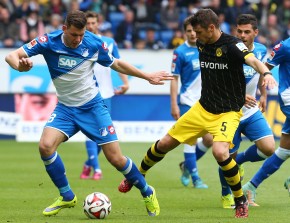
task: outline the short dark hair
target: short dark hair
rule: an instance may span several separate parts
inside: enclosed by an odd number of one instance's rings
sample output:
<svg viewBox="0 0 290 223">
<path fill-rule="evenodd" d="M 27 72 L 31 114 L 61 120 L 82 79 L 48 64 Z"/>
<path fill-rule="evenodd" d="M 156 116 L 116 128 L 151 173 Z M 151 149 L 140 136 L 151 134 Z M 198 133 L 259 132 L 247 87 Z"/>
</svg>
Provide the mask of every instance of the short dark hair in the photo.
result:
<svg viewBox="0 0 290 223">
<path fill-rule="evenodd" d="M 84 12 L 78 10 L 74 10 L 69 12 L 68 13 L 65 20 L 65 25 L 69 28 L 71 26 L 73 26 L 79 29 L 83 29 L 86 25 L 87 22 L 86 17 Z"/>
<path fill-rule="evenodd" d="M 253 29 L 255 30 L 258 29 L 258 23 L 257 19 L 254 15 L 250 14 L 242 14 L 238 16 L 237 21 L 237 25 L 242 25 L 251 24 Z"/>
<path fill-rule="evenodd" d="M 91 18 L 96 18 L 98 22 L 98 13 L 97 13 L 93 11 L 88 11 L 84 14 L 86 15 L 86 19 Z"/>
<path fill-rule="evenodd" d="M 209 28 L 207 27 L 211 24 L 214 24 L 216 28 L 219 28 L 220 26 L 218 19 L 218 17 L 216 13 L 215 13 L 210 9 L 200 9 L 195 13 L 193 17 L 191 17 L 190 22 L 193 27 L 195 27 L 199 25 L 203 28 Z"/>
<path fill-rule="evenodd" d="M 191 20 L 193 16 L 194 15 L 191 15 L 185 19 L 183 23 L 183 27 L 184 31 L 186 31 L 186 27 L 189 25 L 191 25 Z"/>
</svg>

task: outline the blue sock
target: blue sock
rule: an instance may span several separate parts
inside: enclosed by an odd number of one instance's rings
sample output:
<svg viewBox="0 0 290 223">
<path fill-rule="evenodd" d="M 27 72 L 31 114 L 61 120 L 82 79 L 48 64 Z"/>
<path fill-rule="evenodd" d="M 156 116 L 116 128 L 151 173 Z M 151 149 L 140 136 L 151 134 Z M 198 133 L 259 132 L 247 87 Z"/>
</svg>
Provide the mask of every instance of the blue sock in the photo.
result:
<svg viewBox="0 0 290 223">
<path fill-rule="evenodd" d="M 71 189 L 66 176 L 65 172 L 65 168 L 63 163 L 59 155 L 58 155 L 56 151 L 55 153 L 51 155 L 52 156 L 46 158 L 42 157 L 40 158 L 43 160 L 46 170 L 54 184 L 59 190 L 61 196 L 63 196 L 63 200 L 66 201 L 71 201 L 74 197 L 75 196 Z"/>
<path fill-rule="evenodd" d="M 98 147 L 96 143 L 97 142 L 90 141 L 92 140 L 87 140 L 86 143 L 86 148 L 88 156 L 88 160 L 85 163 L 86 165 L 91 167 L 95 170 L 100 169 L 100 168 L 98 160 Z"/>
<path fill-rule="evenodd" d="M 207 147 L 206 149 L 206 147 L 202 149 L 201 146 L 200 147 L 198 142 L 196 145 L 196 161 L 197 161 L 204 156 L 208 149 Z"/>
<path fill-rule="evenodd" d="M 184 165 L 185 167 L 189 172 L 191 176 L 193 182 L 197 180 L 198 179 L 199 179 L 197 168 L 196 159 L 196 154 L 194 153 L 188 153 L 184 152 L 184 159 L 185 157 Z"/>
<path fill-rule="evenodd" d="M 265 161 L 258 171 L 254 176 L 251 181 L 251 182 L 256 188 L 267 178 L 271 175 L 278 170 L 285 160 L 280 159 L 275 153 L 267 159 Z"/>
<path fill-rule="evenodd" d="M 226 180 L 220 167 L 218 169 L 220 181 L 222 189 L 222 196 L 227 196 L 225 195 L 231 194 L 231 190 Z"/>
<path fill-rule="evenodd" d="M 258 149 L 256 145 L 255 144 L 251 146 L 248 149 L 241 153 L 238 153 L 236 157 L 236 161 L 239 165 L 244 163 L 245 162 L 249 161 L 251 162 L 255 162 L 263 160 L 265 160 L 265 157 L 261 157 L 258 153 Z"/>
<path fill-rule="evenodd" d="M 143 197 L 146 197 L 151 195 L 153 191 L 151 189 L 147 183 L 144 177 L 140 172 L 136 166 L 132 161 L 131 159 L 127 157 L 127 161 L 124 167 L 120 170 L 127 180 L 140 190 L 141 193 Z"/>
</svg>

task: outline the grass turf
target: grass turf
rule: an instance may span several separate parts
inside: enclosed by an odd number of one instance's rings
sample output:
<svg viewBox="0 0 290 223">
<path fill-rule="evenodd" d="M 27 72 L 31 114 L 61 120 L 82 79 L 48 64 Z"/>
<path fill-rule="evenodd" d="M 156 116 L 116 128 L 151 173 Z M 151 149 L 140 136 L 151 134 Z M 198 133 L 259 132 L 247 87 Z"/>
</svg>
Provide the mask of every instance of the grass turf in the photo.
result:
<svg viewBox="0 0 290 223">
<path fill-rule="evenodd" d="M 199 173 L 204 182 L 209 185 L 209 189 L 193 189 L 191 185 L 187 187 L 182 186 L 179 179 L 180 175 L 178 164 L 183 158 L 182 146 L 171 152 L 147 174 L 146 178 L 149 184 L 155 187 L 161 210 L 159 217 L 148 217 L 141 195 L 134 187 L 131 192 L 124 194 L 119 193 L 117 188 L 123 176 L 108 163 L 103 154 L 99 155 L 104 177 L 101 181 L 85 180 L 80 180 L 79 176 L 86 157 L 85 147 L 83 143 L 64 143 L 58 150 L 65 164 L 67 175 L 71 186 L 78 198 L 78 203 L 75 208 L 62 210 L 58 215 L 50 217 L 41 216 L 43 209 L 54 201 L 58 196 L 58 191 L 50 180 L 39 156 L 37 143 L 20 143 L 2 140 L 0 142 L 1 158 L 0 171 L 1 175 L 0 182 L 0 222 L 37 223 L 41 222 L 50 223 L 99 221 L 97 220 L 89 220 L 84 214 L 82 208 L 83 199 L 89 194 L 95 191 L 99 191 L 108 195 L 112 203 L 112 213 L 103 221 L 116 223 L 131 222 L 145 223 L 149 222 L 184 223 L 182 222 L 209 223 L 252 222 L 258 223 L 267 222 L 283 223 L 289 221 L 289 207 L 290 199 L 287 192 L 283 186 L 284 181 L 289 175 L 290 162 L 286 161 L 278 171 L 263 183 L 259 187 L 256 201 L 261 207 L 249 207 L 249 219 L 234 219 L 234 210 L 221 208 L 220 195 L 221 189 L 218 176 L 217 165 L 210 151 L 198 162 Z M 150 143 L 121 143 L 123 154 L 129 156 L 138 165 L 149 147 Z M 245 163 L 245 182 L 250 179 L 262 163 Z M 241 151 L 249 146 L 250 142 L 246 141 L 241 144 Z"/>
</svg>

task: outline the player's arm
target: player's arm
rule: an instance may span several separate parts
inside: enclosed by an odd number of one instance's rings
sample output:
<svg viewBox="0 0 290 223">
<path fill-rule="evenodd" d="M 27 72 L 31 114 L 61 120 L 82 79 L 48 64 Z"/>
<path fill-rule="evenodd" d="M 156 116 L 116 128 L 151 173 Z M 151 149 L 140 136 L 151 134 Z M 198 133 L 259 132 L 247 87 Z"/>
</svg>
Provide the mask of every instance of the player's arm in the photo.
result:
<svg viewBox="0 0 290 223">
<path fill-rule="evenodd" d="M 118 74 L 121 79 L 123 83 L 123 85 L 119 86 L 117 90 L 116 88 L 115 91 L 114 91 L 116 95 L 123 94 L 129 89 L 129 84 L 128 75 L 124 74 L 119 72 Z"/>
<path fill-rule="evenodd" d="M 261 86 L 263 86 L 265 88 L 273 89 L 277 84 L 274 78 L 271 74 L 271 73 L 266 65 L 256 58 L 256 57 L 252 55 L 245 57 L 245 62 L 256 70 L 259 74 L 264 76 L 263 80 L 261 84 Z"/>
<path fill-rule="evenodd" d="M 171 108 L 171 114 L 172 116 L 175 120 L 179 119 L 180 115 L 180 111 L 177 103 L 178 91 L 178 82 L 179 76 L 175 75 L 177 76 L 173 76 L 174 78 L 175 79 L 171 80 L 170 89 Z"/>
<path fill-rule="evenodd" d="M 143 71 L 124 61 L 120 59 L 115 59 L 112 65 L 110 67 L 118 72 L 125 74 L 129 74 L 136 77 L 144 79 L 149 81 L 150 84 L 157 85 L 162 85 L 165 83 L 162 81 L 167 80 L 171 80 L 173 79 L 172 75 L 169 75 L 169 73 L 165 71 L 162 71 L 150 73 L 143 72 Z"/>
<path fill-rule="evenodd" d="M 265 112 L 266 111 L 267 99 L 267 92 L 266 87 L 265 89 L 262 85 L 264 76 L 262 75 L 260 75 L 259 82 L 258 81 L 258 86 L 260 93 L 259 107 L 262 112 Z"/>
<path fill-rule="evenodd" d="M 21 72 L 25 71 L 29 71 L 32 67 L 33 65 L 32 61 L 28 58 L 22 47 L 21 47 L 9 53 L 5 58 L 5 60 L 12 68 Z"/>
</svg>

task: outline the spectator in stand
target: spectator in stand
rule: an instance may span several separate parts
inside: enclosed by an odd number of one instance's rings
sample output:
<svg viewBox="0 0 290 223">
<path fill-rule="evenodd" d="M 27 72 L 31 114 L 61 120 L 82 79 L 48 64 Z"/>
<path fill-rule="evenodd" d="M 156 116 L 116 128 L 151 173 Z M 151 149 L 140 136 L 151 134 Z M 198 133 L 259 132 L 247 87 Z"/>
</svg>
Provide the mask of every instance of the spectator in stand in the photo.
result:
<svg viewBox="0 0 290 223">
<path fill-rule="evenodd" d="M 134 21 L 134 14 L 132 10 L 125 10 L 124 13 L 124 21 L 120 23 L 117 29 L 115 36 L 115 40 L 117 41 L 119 48 L 122 48 L 129 49 L 133 48 L 135 42 L 138 36 L 138 31 L 135 26 Z"/>
<path fill-rule="evenodd" d="M 170 29 L 178 29 L 179 27 L 179 22 L 180 10 L 177 6 L 176 4 L 176 0 L 168 0 L 168 4 L 164 6 L 162 6 L 161 11 L 161 13 L 160 22 L 163 28 Z"/>
<path fill-rule="evenodd" d="M 260 26 L 266 26 L 269 14 L 276 14 L 277 6 L 278 5 L 270 0 L 261 0 L 260 2 L 256 4 L 252 4 L 251 7 L 253 11 L 253 12 L 257 19 Z"/>
<path fill-rule="evenodd" d="M 61 1 L 63 0 L 50 0 L 48 4 L 44 7 L 43 12 L 43 13 L 42 17 L 45 24 L 49 24 L 50 22 L 50 18 L 52 14 L 59 14 L 63 19 L 65 15 L 67 10 L 66 5 Z"/>
<path fill-rule="evenodd" d="M 79 0 L 71 0 L 68 7 L 68 11 L 80 10 L 80 5 L 78 1 Z"/>
<path fill-rule="evenodd" d="M 19 29 L 19 25 L 15 22 L 10 20 L 10 13 L 8 9 L 9 8 L 1 7 L 0 8 L 0 47 L 8 48 L 19 47 L 23 44 L 20 40 Z"/>
<path fill-rule="evenodd" d="M 220 27 L 223 32 L 229 34 L 231 33 L 231 27 L 229 23 L 225 21 L 225 13 L 224 11 L 225 9 L 221 7 L 221 1 L 219 0 L 212 0 L 209 6 L 210 10 L 211 9 L 218 15 L 219 19 Z"/>
<path fill-rule="evenodd" d="M 39 4 L 37 0 L 23 0 L 21 5 L 20 3 L 17 9 L 17 16 L 20 18 L 27 17 L 31 11 L 37 11 L 41 13 L 42 15 L 42 8 Z"/>
<path fill-rule="evenodd" d="M 46 26 L 45 27 L 45 33 L 48 33 L 52 32 L 56 30 L 62 29 L 62 24 L 63 20 L 61 16 L 58 14 L 52 14 L 50 19 L 50 23 Z"/>
<path fill-rule="evenodd" d="M 146 28 L 154 26 L 157 28 L 157 24 L 154 24 L 155 16 L 154 12 L 152 7 L 149 6 L 146 0 L 138 0 L 132 5 L 132 9 L 134 13 L 135 20 L 135 24 L 136 28 Z"/>
<path fill-rule="evenodd" d="M 164 44 L 159 38 L 157 34 L 155 29 L 153 28 L 148 28 L 146 31 L 146 37 L 145 41 L 146 43 L 145 48 L 148 49 L 157 50 L 164 49 Z"/>
<path fill-rule="evenodd" d="M 20 24 L 20 39 L 25 43 L 27 43 L 36 37 L 39 36 L 43 35 L 45 33 L 44 29 L 44 25 L 38 14 L 38 11 L 34 11 L 30 10 L 27 14 L 28 16 L 23 18 Z"/>
<path fill-rule="evenodd" d="M 102 32 L 102 33 L 108 30 L 111 30 L 112 28 L 112 24 L 106 20 L 105 19 L 103 14 L 98 14 L 99 27 L 98 27 L 100 32 Z"/>
<path fill-rule="evenodd" d="M 259 42 L 267 46 L 267 48 L 273 48 L 276 44 L 282 40 L 282 38 L 284 31 L 283 27 L 279 25 L 278 20 L 278 18 L 276 14 L 270 14 L 267 21 L 267 25 L 259 28 L 259 35 L 257 39 L 258 41 Z"/>
<path fill-rule="evenodd" d="M 282 26 L 287 27 L 288 23 L 288 22 L 290 19 L 290 0 L 283 0 L 283 3 L 282 4 L 278 6 L 277 12 L 278 20 L 279 24 L 284 25 Z"/>
<path fill-rule="evenodd" d="M 92 6 L 93 2 L 93 0 L 81 0 L 77 1 L 79 2 L 79 8 L 80 10 L 85 12 L 86 11 L 90 10 Z"/>
<path fill-rule="evenodd" d="M 237 17 L 241 14 L 253 14 L 252 9 L 251 9 L 249 4 L 244 1 L 246 0 L 234 0 L 234 5 L 225 9 L 225 22 L 226 22 L 231 25 L 235 25 Z"/>
<path fill-rule="evenodd" d="M 174 34 L 167 48 L 170 49 L 174 49 L 178 47 L 179 46 L 184 43 L 184 38 L 183 34 L 184 35 L 182 31 L 180 29 L 176 29 L 175 31 L 174 29 Z"/>
</svg>

